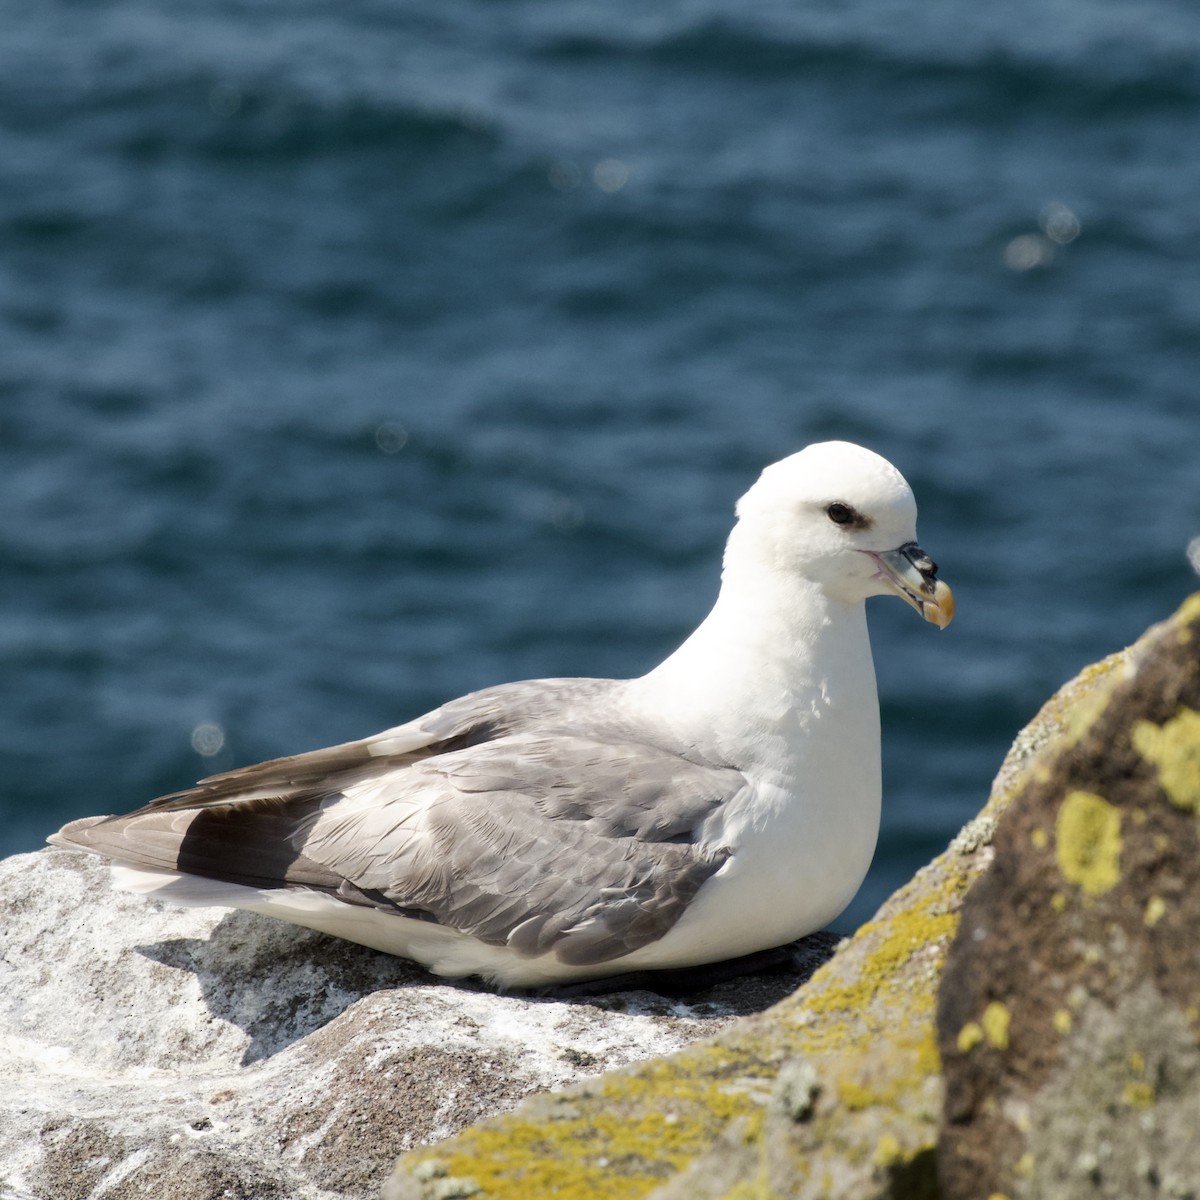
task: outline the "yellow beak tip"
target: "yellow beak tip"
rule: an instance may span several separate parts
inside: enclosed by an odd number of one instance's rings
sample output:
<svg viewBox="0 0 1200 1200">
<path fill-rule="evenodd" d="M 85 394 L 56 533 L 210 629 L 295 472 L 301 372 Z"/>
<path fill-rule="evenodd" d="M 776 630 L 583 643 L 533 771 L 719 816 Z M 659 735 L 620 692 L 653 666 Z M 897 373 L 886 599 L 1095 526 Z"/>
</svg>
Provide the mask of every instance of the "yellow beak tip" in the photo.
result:
<svg viewBox="0 0 1200 1200">
<path fill-rule="evenodd" d="M 955 603 L 952 590 L 945 582 L 938 580 L 935 585 L 932 600 L 922 605 L 922 614 L 925 620 L 937 625 L 939 629 L 944 629 L 949 625 L 955 614 Z"/>
</svg>

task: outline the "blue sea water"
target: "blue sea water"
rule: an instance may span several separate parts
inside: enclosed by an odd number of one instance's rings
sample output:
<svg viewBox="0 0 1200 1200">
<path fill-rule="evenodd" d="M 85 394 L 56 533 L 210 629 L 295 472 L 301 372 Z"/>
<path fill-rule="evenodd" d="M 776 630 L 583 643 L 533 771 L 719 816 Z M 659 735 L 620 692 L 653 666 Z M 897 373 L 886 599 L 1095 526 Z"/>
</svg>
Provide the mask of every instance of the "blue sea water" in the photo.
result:
<svg viewBox="0 0 1200 1200">
<path fill-rule="evenodd" d="M 0 853 L 30 850 L 69 817 L 126 810 L 215 770 L 364 735 L 479 686 L 524 676 L 640 674 L 675 646 L 711 605 L 733 502 L 765 464 L 817 438 L 856 439 L 890 457 L 915 485 L 922 540 L 958 593 L 959 619 L 942 635 L 893 601 L 871 602 L 884 727 L 885 823 L 875 869 L 839 927 L 849 930 L 977 811 L 1010 739 L 1059 683 L 1163 617 L 1197 584 L 1185 551 L 1200 528 L 1200 24 L 1183 0 L 1021 0 L 990 6 L 896 0 L 794 3 L 405 0 L 50 0 L 0 3 Z"/>
</svg>

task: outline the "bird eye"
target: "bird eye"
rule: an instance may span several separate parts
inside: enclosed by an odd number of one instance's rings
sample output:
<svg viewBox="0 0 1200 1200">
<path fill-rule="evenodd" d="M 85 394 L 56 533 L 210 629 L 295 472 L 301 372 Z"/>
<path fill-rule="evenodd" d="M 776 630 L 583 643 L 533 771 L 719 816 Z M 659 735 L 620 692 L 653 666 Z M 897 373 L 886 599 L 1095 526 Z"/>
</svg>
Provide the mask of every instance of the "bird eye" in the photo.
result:
<svg viewBox="0 0 1200 1200">
<path fill-rule="evenodd" d="M 854 510 L 844 503 L 836 502 L 827 506 L 826 511 L 830 519 L 835 523 L 841 525 L 849 524 L 854 518 Z"/>
</svg>

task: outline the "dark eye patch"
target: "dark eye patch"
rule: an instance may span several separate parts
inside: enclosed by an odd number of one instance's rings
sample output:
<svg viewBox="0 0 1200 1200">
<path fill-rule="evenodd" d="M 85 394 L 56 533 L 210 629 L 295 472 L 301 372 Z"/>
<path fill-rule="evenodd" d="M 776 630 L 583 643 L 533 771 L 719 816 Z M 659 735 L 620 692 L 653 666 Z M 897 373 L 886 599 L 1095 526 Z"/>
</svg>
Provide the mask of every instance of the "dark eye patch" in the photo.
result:
<svg viewBox="0 0 1200 1200">
<path fill-rule="evenodd" d="M 860 513 L 850 505 L 844 502 L 836 501 L 826 505 L 825 512 L 834 523 L 845 528 L 860 529 L 869 528 L 871 520 Z"/>
</svg>

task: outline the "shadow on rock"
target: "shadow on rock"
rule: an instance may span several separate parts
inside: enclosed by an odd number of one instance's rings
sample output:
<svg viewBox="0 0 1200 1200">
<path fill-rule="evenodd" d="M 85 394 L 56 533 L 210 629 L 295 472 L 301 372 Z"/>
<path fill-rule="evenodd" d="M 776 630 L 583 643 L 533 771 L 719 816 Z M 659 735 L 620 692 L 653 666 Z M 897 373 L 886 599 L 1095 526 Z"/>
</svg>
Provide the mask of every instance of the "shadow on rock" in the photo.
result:
<svg viewBox="0 0 1200 1200">
<path fill-rule="evenodd" d="M 412 962 L 256 914 L 236 910 L 223 917 L 207 939 L 178 938 L 137 946 L 138 953 L 163 965 L 194 974 L 211 1014 L 242 1029 L 250 1039 L 242 1060 L 243 1066 L 266 1059 L 330 1023 L 363 997 L 385 990 L 421 984 L 460 988 L 474 993 L 495 991 L 478 980 L 440 980 Z M 781 948 L 767 961 L 756 955 L 698 968 L 638 973 L 524 996 L 530 1002 L 557 1001 L 660 1016 L 685 1010 L 689 1017 L 728 1018 L 762 1011 L 790 994 L 830 957 L 839 938 L 823 932 Z"/>
<path fill-rule="evenodd" d="M 266 1059 L 328 1024 L 361 998 L 380 991 L 428 981 L 430 977 L 416 964 L 351 943 L 248 912 L 233 911 L 222 919 L 207 939 L 174 939 L 136 946 L 138 953 L 163 965 L 194 973 L 211 1014 L 242 1029 L 251 1038 L 242 1059 L 242 1066 Z"/>
<path fill-rule="evenodd" d="M 842 937 L 825 930 L 778 947 L 712 963 L 692 967 L 641 971 L 536 990 L 529 993 L 532 998 L 592 1002 L 609 1009 L 626 1002 L 621 998 L 628 993 L 644 994 L 651 1005 L 656 1001 L 661 1006 L 673 1001 L 687 1005 L 692 1016 L 728 1016 L 732 1011 L 740 1016 L 762 1011 L 785 998 L 808 980 L 833 954 Z"/>
</svg>

